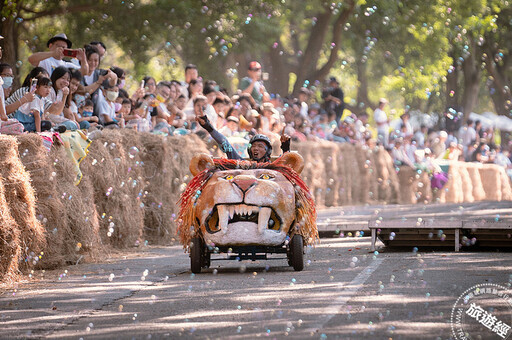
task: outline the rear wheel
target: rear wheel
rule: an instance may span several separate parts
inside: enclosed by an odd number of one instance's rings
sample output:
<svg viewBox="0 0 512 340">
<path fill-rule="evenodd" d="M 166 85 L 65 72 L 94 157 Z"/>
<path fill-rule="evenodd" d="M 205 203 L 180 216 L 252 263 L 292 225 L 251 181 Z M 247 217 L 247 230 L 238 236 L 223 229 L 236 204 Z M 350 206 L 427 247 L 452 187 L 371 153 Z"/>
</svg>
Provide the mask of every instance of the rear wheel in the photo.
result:
<svg viewBox="0 0 512 340">
<path fill-rule="evenodd" d="M 292 237 L 289 247 L 290 247 L 289 256 L 289 264 L 293 267 L 295 271 L 302 271 L 304 267 L 304 263 L 303 248 L 304 246 L 303 241 L 303 237 L 297 234 Z"/>
<path fill-rule="evenodd" d="M 190 247 L 190 253 L 191 269 L 192 273 L 196 274 L 201 272 L 201 269 L 203 265 L 204 261 L 203 256 L 204 258 L 204 253 L 203 249 L 204 249 L 203 243 L 201 238 L 196 238 L 192 239 Z"/>
</svg>

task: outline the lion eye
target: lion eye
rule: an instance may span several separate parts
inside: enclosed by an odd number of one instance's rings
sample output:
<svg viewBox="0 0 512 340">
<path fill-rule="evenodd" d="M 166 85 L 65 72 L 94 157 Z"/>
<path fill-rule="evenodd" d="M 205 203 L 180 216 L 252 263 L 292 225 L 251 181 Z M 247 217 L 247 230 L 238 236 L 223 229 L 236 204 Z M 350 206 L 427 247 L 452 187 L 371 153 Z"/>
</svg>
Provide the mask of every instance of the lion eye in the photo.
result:
<svg viewBox="0 0 512 340">
<path fill-rule="evenodd" d="M 232 175 L 227 175 L 223 178 L 226 180 L 231 180 L 235 177 Z"/>
<path fill-rule="evenodd" d="M 262 174 L 260 177 L 260 179 L 268 180 L 273 178 L 274 177 L 268 174 Z"/>
</svg>

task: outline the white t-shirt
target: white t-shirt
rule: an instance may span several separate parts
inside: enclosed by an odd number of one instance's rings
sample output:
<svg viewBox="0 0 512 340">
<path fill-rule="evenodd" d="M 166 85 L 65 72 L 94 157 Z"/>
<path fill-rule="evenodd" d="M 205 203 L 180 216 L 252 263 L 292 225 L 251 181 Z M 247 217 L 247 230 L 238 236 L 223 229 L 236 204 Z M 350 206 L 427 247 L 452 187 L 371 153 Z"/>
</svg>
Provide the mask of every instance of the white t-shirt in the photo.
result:
<svg viewBox="0 0 512 340">
<path fill-rule="evenodd" d="M 377 108 L 374 112 L 374 119 L 380 129 L 381 128 L 388 127 L 387 121 L 388 119 L 387 115 L 384 111 L 379 108 Z"/>
<path fill-rule="evenodd" d="M 50 76 L 57 67 L 63 66 L 67 68 L 80 69 L 81 67 L 71 62 L 67 62 L 63 60 L 58 60 L 53 57 L 50 57 L 39 62 L 38 66 L 43 68 L 48 72 Z"/>
<path fill-rule="evenodd" d="M 30 102 L 24 104 L 19 107 L 17 110 L 26 115 L 30 115 L 31 110 L 35 110 L 42 114 L 44 112 L 45 108 L 45 101 L 37 95 L 35 95 L 34 100 Z"/>
<path fill-rule="evenodd" d="M 110 117 L 113 121 L 115 118 L 115 107 L 114 103 L 111 103 L 106 100 L 102 100 L 97 102 L 98 108 L 99 118 L 101 123 L 104 124 L 106 123 L 105 119 L 105 115 L 106 116 Z"/>
</svg>

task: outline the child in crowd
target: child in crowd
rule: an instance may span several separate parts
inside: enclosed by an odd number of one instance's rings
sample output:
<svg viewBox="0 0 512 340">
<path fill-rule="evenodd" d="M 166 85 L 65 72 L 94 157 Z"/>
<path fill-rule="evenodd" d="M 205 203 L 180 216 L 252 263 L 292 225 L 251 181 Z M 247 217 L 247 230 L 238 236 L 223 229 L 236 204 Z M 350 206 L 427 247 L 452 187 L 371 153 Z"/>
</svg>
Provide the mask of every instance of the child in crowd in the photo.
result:
<svg viewBox="0 0 512 340">
<path fill-rule="evenodd" d="M 88 99 L 81 103 L 77 103 L 78 108 L 78 112 L 76 113 L 75 114 L 75 120 L 80 123 L 84 121 L 88 122 L 90 125 L 90 127 L 97 127 L 99 119 L 95 116 L 93 116 L 94 106 L 92 100 Z"/>
<path fill-rule="evenodd" d="M 105 84 L 103 89 L 102 89 L 105 100 L 98 102 L 98 110 L 100 123 L 105 127 L 110 128 L 119 128 L 119 122 L 116 117 L 115 106 L 115 102 L 118 96 L 118 89 L 117 85 L 113 86 L 109 84 Z M 124 119 L 123 122 L 124 125 Z"/>
<path fill-rule="evenodd" d="M 25 131 L 36 132 L 46 131 L 51 129 L 51 123 L 48 121 L 42 121 L 41 117 L 44 112 L 44 103 L 43 98 L 47 97 L 51 92 L 52 84 L 51 80 L 48 77 L 42 76 L 37 79 L 37 83 L 35 90 L 31 89 L 35 95 L 33 100 L 20 106 L 15 113 L 15 117 L 24 127 Z"/>
</svg>

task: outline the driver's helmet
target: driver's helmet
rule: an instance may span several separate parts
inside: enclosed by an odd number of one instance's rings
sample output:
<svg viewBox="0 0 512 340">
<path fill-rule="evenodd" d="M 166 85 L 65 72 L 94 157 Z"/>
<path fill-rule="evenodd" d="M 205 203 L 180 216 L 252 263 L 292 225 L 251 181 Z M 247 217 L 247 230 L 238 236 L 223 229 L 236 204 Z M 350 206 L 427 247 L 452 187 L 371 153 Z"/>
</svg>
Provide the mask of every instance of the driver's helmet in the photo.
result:
<svg viewBox="0 0 512 340">
<path fill-rule="evenodd" d="M 264 157 L 261 159 L 265 158 L 269 159 L 272 152 L 272 147 L 270 139 L 265 135 L 261 134 L 256 134 L 256 135 L 252 137 L 248 145 L 247 151 L 250 158 L 253 159 L 252 150 L 251 152 L 252 144 L 257 141 L 261 141 L 265 143 L 267 147 L 266 153 Z"/>
</svg>

